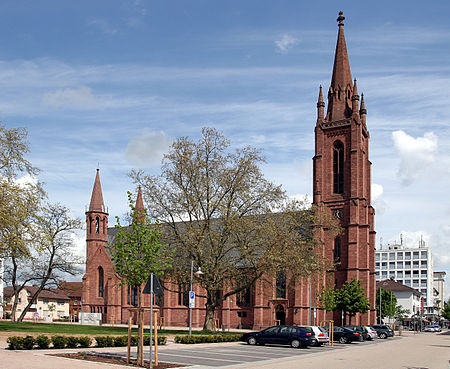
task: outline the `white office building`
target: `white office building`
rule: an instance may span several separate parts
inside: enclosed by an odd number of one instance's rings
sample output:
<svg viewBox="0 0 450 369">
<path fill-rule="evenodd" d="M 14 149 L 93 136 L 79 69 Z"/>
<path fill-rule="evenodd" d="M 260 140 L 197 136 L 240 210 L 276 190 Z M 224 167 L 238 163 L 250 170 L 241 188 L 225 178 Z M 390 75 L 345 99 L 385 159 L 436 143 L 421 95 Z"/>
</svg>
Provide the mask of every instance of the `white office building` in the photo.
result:
<svg viewBox="0 0 450 369">
<path fill-rule="evenodd" d="M 402 245 L 389 245 L 387 250 L 376 250 L 376 280 L 380 281 L 388 279 L 392 279 L 397 282 L 413 288 L 420 292 L 423 299 L 424 314 L 429 315 L 436 314 L 434 307 L 433 284 L 433 263 L 431 250 L 424 246 L 423 240 L 418 248 L 407 248 Z"/>
</svg>

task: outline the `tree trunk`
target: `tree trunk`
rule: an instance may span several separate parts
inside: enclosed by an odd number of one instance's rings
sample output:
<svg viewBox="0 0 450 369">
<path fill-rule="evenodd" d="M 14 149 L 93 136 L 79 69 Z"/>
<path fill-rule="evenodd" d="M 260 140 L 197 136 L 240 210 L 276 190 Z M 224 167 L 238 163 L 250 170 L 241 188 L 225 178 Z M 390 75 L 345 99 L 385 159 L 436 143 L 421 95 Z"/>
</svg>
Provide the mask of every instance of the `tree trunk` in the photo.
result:
<svg viewBox="0 0 450 369">
<path fill-rule="evenodd" d="M 143 339 L 142 334 L 141 336 L 142 331 L 141 327 L 142 323 L 142 314 L 141 310 L 138 310 L 138 332 L 137 353 L 137 363 L 142 363 L 143 361 L 142 343 Z M 141 287 L 139 284 L 138 289 L 138 307 L 141 308 L 142 306 L 141 291 Z"/>
<path fill-rule="evenodd" d="M 207 303 L 206 306 L 206 312 L 204 324 L 203 329 L 209 331 L 213 331 L 214 329 L 214 320 L 215 306 L 214 306 L 209 303 Z"/>
</svg>

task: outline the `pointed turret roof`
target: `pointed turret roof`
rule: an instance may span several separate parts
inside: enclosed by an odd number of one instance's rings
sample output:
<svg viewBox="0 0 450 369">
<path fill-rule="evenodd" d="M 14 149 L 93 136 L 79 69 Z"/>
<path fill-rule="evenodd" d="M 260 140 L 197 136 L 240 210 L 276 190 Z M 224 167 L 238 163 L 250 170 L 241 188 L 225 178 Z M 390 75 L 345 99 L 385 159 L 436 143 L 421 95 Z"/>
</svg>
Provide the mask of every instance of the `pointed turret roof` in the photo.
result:
<svg viewBox="0 0 450 369">
<path fill-rule="evenodd" d="M 103 200 L 102 191 L 99 174 L 99 169 L 97 169 L 96 177 L 95 180 L 93 190 L 89 207 L 89 211 L 91 212 L 96 211 L 101 212 L 105 212 L 104 202 Z"/>
<path fill-rule="evenodd" d="M 352 79 L 348 55 L 346 45 L 344 33 L 344 25 L 343 21 L 345 18 L 342 11 L 340 11 L 337 20 L 339 22 L 338 27 L 339 27 L 335 55 L 332 77 L 330 86 L 337 92 L 339 85 L 343 91 L 347 85 L 352 85 Z"/>
<path fill-rule="evenodd" d="M 135 208 L 135 213 L 139 215 L 138 216 L 139 223 L 142 223 L 143 220 L 145 215 L 144 211 L 145 211 L 142 194 L 141 187 L 142 186 L 139 186 L 138 191 Z"/>
</svg>

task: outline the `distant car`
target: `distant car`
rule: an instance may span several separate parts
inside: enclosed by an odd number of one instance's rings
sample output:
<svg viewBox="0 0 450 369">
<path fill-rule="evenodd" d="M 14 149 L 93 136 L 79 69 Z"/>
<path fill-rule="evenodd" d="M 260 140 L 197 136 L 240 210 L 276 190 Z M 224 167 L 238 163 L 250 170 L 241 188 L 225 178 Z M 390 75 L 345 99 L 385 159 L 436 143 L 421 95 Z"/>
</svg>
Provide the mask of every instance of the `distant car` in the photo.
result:
<svg viewBox="0 0 450 369">
<path fill-rule="evenodd" d="M 262 345 L 267 344 L 274 344 L 289 345 L 294 348 L 312 346 L 315 342 L 315 337 L 313 332 L 294 326 L 289 326 L 283 325 L 281 326 L 273 326 L 258 332 L 251 332 L 243 334 L 240 340 L 246 342 L 250 345 L 254 345 L 258 344 Z"/>
<path fill-rule="evenodd" d="M 343 344 L 351 343 L 351 342 L 360 340 L 360 334 L 349 329 L 345 327 L 334 326 L 333 333 L 333 340 Z M 324 327 L 327 331 L 328 333 L 328 327 Z"/>
<path fill-rule="evenodd" d="M 301 328 L 305 330 L 308 330 L 314 333 L 315 339 L 314 337 L 315 341 L 314 346 L 320 346 L 329 342 L 329 337 L 327 332 L 323 327 L 317 326 L 299 326 L 299 328 Z"/>
<path fill-rule="evenodd" d="M 430 326 L 426 326 L 424 329 L 425 332 L 441 332 L 441 327 L 438 325 L 428 325 Z"/>
<path fill-rule="evenodd" d="M 376 331 L 379 338 L 383 339 L 387 339 L 388 337 L 392 337 L 394 336 L 394 332 L 389 326 L 380 324 L 381 325 L 371 325 L 372 328 Z"/>
<path fill-rule="evenodd" d="M 373 339 L 377 338 L 377 333 L 372 327 L 368 326 L 364 326 L 365 329 L 367 333 L 367 336 L 371 338 L 367 338 L 370 340 L 374 340 Z"/>
</svg>

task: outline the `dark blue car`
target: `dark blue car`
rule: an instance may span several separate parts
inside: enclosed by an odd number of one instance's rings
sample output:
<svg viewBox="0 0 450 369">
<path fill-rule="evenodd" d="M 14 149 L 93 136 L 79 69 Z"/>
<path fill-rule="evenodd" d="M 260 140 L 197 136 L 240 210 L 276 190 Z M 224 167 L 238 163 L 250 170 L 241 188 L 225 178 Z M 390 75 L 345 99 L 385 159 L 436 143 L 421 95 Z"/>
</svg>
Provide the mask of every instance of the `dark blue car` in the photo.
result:
<svg viewBox="0 0 450 369">
<path fill-rule="evenodd" d="M 305 347 L 313 345 L 315 341 L 313 332 L 294 326 L 290 326 L 283 325 L 279 326 L 273 326 L 258 332 L 254 332 L 246 333 L 241 337 L 241 341 L 247 342 L 250 345 L 254 345 L 258 344 L 262 345 L 267 344 L 272 344 L 289 345 L 294 348 Z"/>
</svg>

